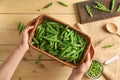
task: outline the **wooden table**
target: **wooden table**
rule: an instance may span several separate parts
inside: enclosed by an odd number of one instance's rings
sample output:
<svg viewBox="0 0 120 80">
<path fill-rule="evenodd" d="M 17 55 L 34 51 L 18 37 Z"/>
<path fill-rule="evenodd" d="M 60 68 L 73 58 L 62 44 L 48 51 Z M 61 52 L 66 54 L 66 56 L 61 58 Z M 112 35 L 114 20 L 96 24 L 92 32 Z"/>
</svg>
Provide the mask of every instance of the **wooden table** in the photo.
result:
<svg viewBox="0 0 120 80">
<path fill-rule="evenodd" d="M 26 23 L 39 15 L 44 13 L 47 14 L 48 14 L 54 17 L 71 25 L 73 25 L 78 22 L 78 19 L 76 13 L 74 4 L 77 2 L 86 1 L 84 0 L 60 0 L 68 3 L 69 7 L 64 7 L 58 4 L 57 4 L 56 0 L 14 0 L 0 0 L 0 64 L 4 62 L 4 61 L 7 57 L 12 49 L 14 49 L 17 44 L 19 41 L 19 35 L 16 29 L 17 29 L 17 24 L 20 20 L 21 21 L 24 23 Z M 39 64 L 35 64 L 35 59 L 38 57 L 39 53 L 32 49 L 30 49 L 25 55 L 18 67 L 11 80 L 67 80 L 67 79 L 71 73 L 71 71 L 72 69 L 59 63 L 55 61 L 50 58 L 43 55 L 40 63 Z M 118 18 L 113 18 L 95 22 L 89 23 L 83 25 L 87 32 L 89 32 L 89 34 L 88 34 L 91 38 L 94 45 L 104 39 L 113 35 L 115 34 L 109 34 L 109 33 L 104 31 L 103 28 L 104 25 L 109 22 L 114 22 L 119 25 L 120 23 L 118 23 L 120 19 L 120 17 L 116 17 Z M 120 67 L 119 69 L 120 59 L 112 64 L 109 65 L 109 67 L 114 66 L 113 68 L 115 73 L 116 78 L 113 80 L 119 80 L 120 78 Z M 42 10 L 43 6 L 49 3 L 50 2 L 54 2 L 54 6 L 50 7 L 52 8 Z M 89 80 L 88 78 L 84 77 L 83 80 Z M 100 78 L 97 80 L 104 80 L 104 78 Z M 95 57 L 98 55 L 97 53 Z M 40 9 L 40 11 L 37 10 Z"/>
</svg>

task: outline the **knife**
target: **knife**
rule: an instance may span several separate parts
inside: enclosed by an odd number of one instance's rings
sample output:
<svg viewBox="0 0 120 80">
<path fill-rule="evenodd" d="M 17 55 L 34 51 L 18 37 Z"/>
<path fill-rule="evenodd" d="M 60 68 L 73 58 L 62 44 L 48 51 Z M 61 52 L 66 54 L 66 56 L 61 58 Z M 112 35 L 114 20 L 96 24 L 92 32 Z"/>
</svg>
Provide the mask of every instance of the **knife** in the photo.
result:
<svg viewBox="0 0 120 80">
<path fill-rule="evenodd" d="M 104 64 L 109 64 L 119 59 L 120 58 L 120 54 L 117 55 L 105 61 Z"/>
</svg>

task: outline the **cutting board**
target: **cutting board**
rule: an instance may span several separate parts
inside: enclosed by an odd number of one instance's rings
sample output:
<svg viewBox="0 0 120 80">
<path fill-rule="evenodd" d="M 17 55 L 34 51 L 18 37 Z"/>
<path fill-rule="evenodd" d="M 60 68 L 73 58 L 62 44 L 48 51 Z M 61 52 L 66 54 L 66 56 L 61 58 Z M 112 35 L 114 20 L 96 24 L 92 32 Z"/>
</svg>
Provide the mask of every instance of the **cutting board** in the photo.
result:
<svg viewBox="0 0 120 80">
<path fill-rule="evenodd" d="M 95 5 L 94 1 L 98 1 L 105 5 L 108 9 L 110 9 L 110 5 L 112 0 L 88 0 L 90 1 L 86 1 L 77 3 L 76 4 L 77 9 L 80 22 L 82 24 L 95 21 L 101 20 L 114 17 L 119 16 L 120 16 L 120 12 L 116 12 L 118 5 L 120 2 L 120 0 L 115 0 L 115 7 L 113 11 L 112 13 L 111 11 L 111 13 L 98 10 L 93 8 L 92 6 Z M 87 12 L 85 8 L 85 5 L 88 4 L 93 14 L 93 18 L 90 17 Z"/>
</svg>

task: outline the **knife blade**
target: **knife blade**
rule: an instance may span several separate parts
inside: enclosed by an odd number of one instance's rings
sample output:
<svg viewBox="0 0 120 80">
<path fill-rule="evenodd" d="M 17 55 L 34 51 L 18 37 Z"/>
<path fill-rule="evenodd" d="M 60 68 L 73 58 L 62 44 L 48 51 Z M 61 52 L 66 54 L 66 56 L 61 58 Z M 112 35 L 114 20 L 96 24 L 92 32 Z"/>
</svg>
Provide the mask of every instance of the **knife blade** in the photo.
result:
<svg viewBox="0 0 120 80">
<path fill-rule="evenodd" d="M 120 58 L 120 54 L 119 54 L 115 56 L 107 60 L 106 60 L 104 64 L 109 64 L 119 59 Z"/>
</svg>

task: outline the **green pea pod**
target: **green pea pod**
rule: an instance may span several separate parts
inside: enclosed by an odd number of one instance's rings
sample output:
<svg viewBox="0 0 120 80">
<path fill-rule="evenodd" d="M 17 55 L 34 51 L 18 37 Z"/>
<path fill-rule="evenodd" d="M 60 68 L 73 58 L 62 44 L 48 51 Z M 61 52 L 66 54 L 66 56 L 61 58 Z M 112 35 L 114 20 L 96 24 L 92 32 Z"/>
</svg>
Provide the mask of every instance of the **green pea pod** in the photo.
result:
<svg viewBox="0 0 120 80">
<path fill-rule="evenodd" d="M 86 10 L 88 14 L 91 18 L 93 18 L 93 14 L 88 4 L 86 5 L 85 6 Z"/>
<path fill-rule="evenodd" d="M 74 36 L 74 32 L 70 35 L 70 39 L 71 43 L 74 43 L 74 38 L 73 40 Z"/>
<path fill-rule="evenodd" d="M 46 9 L 52 6 L 53 4 L 53 2 L 50 3 L 43 7 L 43 9 Z"/>
<path fill-rule="evenodd" d="M 48 22 L 46 23 L 50 25 L 57 30 L 60 29 L 60 25 L 58 23 L 54 22 Z"/>
<path fill-rule="evenodd" d="M 33 37 L 33 41 L 37 44 L 39 44 L 39 43 L 36 38 Z"/>
<path fill-rule="evenodd" d="M 68 7 L 68 5 L 64 2 L 58 1 L 59 4 L 63 6 Z"/>
<path fill-rule="evenodd" d="M 81 57 L 86 46 L 84 45 L 83 47 L 76 51 L 76 54 L 79 54 L 78 59 L 79 61 Z"/>
<path fill-rule="evenodd" d="M 74 31 L 70 31 L 65 37 L 66 38 L 68 38 L 73 32 Z"/>
<path fill-rule="evenodd" d="M 37 28 L 36 32 L 37 30 L 36 35 L 36 39 L 39 40 L 39 36 L 41 29 L 41 27 Z"/>
<path fill-rule="evenodd" d="M 54 45 L 55 51 L 57 48 L 57 42 L 55 42 Z"/>
<path fill-rule="evenodd" d="M 21 28 L 22 24 L 20 21 L 18 24 L 17 30 L 20 31 L 20 26 Z"/>
<path fill-rule="evenodd" d="M 36 37 L 39 33 L 39 28 L 40 30 L 42 25 L 40 25 L 36 28 L 35 33 Z"/>
<path fill-rule="evenodd" d="M 38 39 L 40 39 L 42 35 L 43 35 L 45 31 L 44 28 L 42 28 L 38 36 Z"/>
<path fill-rule="evenodd" d="M 59 40 L 55 39 L 48 38 L 46 37 L 42 37 L 45 39 L 49 41 L 57 42 L 61 42 Z"/>
<path fill-rule="evenodd" d="M 31 44 L 34 45 L 35 43 L 36 42 L 32 41 Z"/>
<path fill-rule="evenodd" d="M 111 12 L 112 12 L 115 6 L 115 0 L 112 0 L 111 3 L 110 8 Z"/>
<path fill-rule="evenodd" d="M 70 52 L 72 48 L 73 47 L 66 47 L 61 53 L 60 57 L 64 56 L 66 52 Z"/>
<path fill-rule="evenodd" d="M 39 63 L 41 59 L 41 55 L 39 55 L 35 62 L 35 64 L 38 64 Z"/>
<path fill-rule="evenodd" d="M 117 8 L 117 12 L 120 12 L 120 3 L 119 3 Z"/>
<path fill-rule="evenodd" d="M 17 29 L 19 32 L 19 34 L 22 32 L 24 25 L 20 22 L 19 21 Z"/>
<path fill-rule="evenodd" d="M 55 53 L 57 52 L 51 51 L 50 52 L 52 55 L 57 56 L 59 54 Z"/>
<path fill-rule="evenodd" d="M 57 32 L 51 25 L 47 24 L 47 27 L 49 27 L 49 30 L 55 34 L 57 34 Z"/>
<path fill-rule="evenodd" d="M 92 7 L 98 10 L 108 12 L 112 12 L 110 10 L 106 8 L 103 4 L 97 1 L 93 2 L 97 5 Z"/>
<path fill-rule="evenodd" d="M 51 30 L 48 26 L 46 29 L 46 33 L 47 32 L 51 34 L 56 34 L 57 32 L 53 30 Z"/>
<path fill-rule="evenodd" d="M 114 46 L 113 44 L 108 44 L 110 45 L 104 45 L 103 48 L 110 48 Z"/>
<path fill-rule="evenodd" d="M 72 51 L 71 52 L 66 54 L 67 55 L 63 55 L 65 56 L 69 58 L 71 58 L 69 57 L 77 51 L 74 50 Z"/>
<path fill-rule="evenodd" d="M 72 63 L 77 64 L 77 61 L 75 60 L 72 61 L 74 62 Z"/>
<path fill-rule="evenodd" d="M 42 45 L 39 45 L 39 48 L 43 50 L 45 50 L 44 46 L 46 41 L 44 41 L 40 44 Z"/>
<path fill-rule="evenodd" d="M 73 62 L 75 65 L 77 62 L 78 54 L 75 53 L 70 56 L 70 59 L 66 60 L 69 62 Z"/>
</svg>

